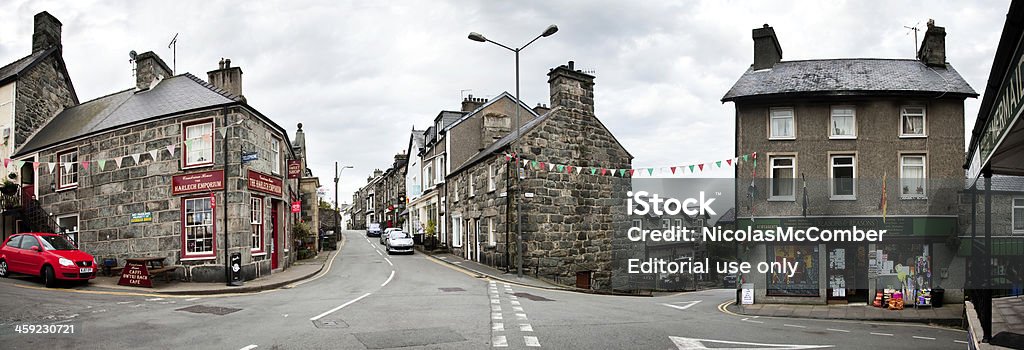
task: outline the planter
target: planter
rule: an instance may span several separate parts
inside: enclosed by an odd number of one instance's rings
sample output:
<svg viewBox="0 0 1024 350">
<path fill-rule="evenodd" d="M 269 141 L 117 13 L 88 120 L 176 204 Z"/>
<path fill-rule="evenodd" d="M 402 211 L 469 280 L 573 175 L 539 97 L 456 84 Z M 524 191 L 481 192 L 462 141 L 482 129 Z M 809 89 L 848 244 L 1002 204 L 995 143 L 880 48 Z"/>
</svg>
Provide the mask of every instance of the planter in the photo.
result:
<svg viewBox="0 0 1024 350">
<path fill-rule="evenodd" d="M 424 239 L 424 248 L 427 250 L 435 250 L 437 247 L 437 240 L 436 236 L 429 236 L 425 238 Z"/>
<path fill-rule="evenodd" d="M 19 186 L 15 184 L 7 184 L 0 186 L 0 192 L 4 195 L 11 196 L 17 194 Z"/>
</svg>

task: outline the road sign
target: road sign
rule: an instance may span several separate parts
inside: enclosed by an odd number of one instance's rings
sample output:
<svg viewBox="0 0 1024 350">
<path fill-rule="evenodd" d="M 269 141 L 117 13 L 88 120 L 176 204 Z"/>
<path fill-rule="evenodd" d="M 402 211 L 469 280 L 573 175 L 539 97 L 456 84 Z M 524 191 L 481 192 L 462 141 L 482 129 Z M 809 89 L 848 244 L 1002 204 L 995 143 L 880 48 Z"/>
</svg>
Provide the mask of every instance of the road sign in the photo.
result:
<svg viewBox="0 0 1024 350">
<path fill-rule="evenodd" d="M 248 162 L 258 160 L 258 153 L 256 152 L 243 152 L 241 156 L 241 161 L 244 162 Z"/>
</svg>

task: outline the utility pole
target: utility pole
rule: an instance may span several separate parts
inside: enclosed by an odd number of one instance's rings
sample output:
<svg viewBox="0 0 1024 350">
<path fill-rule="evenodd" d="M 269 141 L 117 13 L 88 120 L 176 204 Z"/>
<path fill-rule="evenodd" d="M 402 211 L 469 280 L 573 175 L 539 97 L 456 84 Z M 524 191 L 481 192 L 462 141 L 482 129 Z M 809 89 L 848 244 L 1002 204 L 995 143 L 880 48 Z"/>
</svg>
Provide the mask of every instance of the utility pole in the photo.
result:
<svg viewBox="0 0 1024 350">
<path fill-rule="evenodd" d="M 334 180 L 335 188 L 335 197 L 334 195 L 335 203 L 335 211 L 334 215 L 335 221 L 335 236 L 340 235 L 340 220 L 339 205 L 338 190 L 339 178 L 338 163 L 336 160 L 335 165 L 335 176 Z"/>
</svg>

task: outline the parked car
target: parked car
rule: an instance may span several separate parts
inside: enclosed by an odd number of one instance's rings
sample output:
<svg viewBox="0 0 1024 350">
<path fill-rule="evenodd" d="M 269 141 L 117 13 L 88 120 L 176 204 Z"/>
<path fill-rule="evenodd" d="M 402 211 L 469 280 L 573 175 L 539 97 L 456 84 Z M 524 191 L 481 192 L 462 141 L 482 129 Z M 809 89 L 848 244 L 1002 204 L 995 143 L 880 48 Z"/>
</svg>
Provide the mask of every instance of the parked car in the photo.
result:
<svg viewBox="0 0 1024 350">
<path fill-rule="evenodd" d="M 398 230 L 387 233 L 388 238 L 386 244 L 386 250 L 389 255 L 394 253 L 403 252 L 414 253 L 414 241 L 410 233 Z"/>
<path fill-rule="evenodd" d="M 379 223 L 370 223 L 369 225 L 368 223 L 366 235 L 369 237 L 378 237 L 382 235 L 382 231 L 381 226 Z"/>
<path fill-rule="evenodd" d="M 95 269 L 97 264 L 93 256 L 80 250 L 71 242 L 61 235 L 50 233 L 24 233 L 11 236 L 0 247 L 0 277 L 7 277 L 12 273 L 17 273 L 41 277 L 46 287 L 54 287 L 59 280 L 87 281 L 96 277 Z"/>
<path fill-rule="evenodd" d="M 380 244 L 385 245 L 387 244 L 387 241 L 389 237 L 388 233 L 400 230 L 400 228 L 389 228 L 385 229 L 383 234 L 380 235 L 380 239 L 379 240 Z"/>
</svg>

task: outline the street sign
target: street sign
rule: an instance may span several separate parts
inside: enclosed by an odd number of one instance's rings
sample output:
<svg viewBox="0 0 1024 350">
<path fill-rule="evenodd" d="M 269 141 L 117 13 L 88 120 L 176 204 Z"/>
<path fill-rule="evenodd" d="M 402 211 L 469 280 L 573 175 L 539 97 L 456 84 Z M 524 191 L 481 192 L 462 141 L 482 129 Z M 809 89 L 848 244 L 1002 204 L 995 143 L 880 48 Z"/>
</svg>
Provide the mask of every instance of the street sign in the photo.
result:
<svg viewBox="0 0 1024 350">
<path fill-rule="evenodd" d="M 152 212 L 142 212 L 140 213 L 131 213 L 130 219 L 130 223 L 137 223 L 152 222 Z"/>
<path fill-rule="evenodd" d="M 754 304 L 754 283 L 743 283 L 742 286 L 741 303 L 744 305 L 750 305 Z"/>
<path fill-rule="evenodd" d="M 300 213 L 301 211 L 301 201 L 293 201 L 291 204 L 291 212 L 294 213 Z"/>
<path fill-rule="evenodd" d="M 243 152 L 241 157 L 241 161 L 244 162 L 249 162 L 254 161 L 259 159 L 258 157 L 258 153 L 256 152 Z"/>
<path fill-rule="evenodd" d="M 288 179 L 299 179 L 302 175 L 302 159 L 292 159 L 288 160 L 287 167 L 288 172 L 287 175 Z"/>
</svg>

